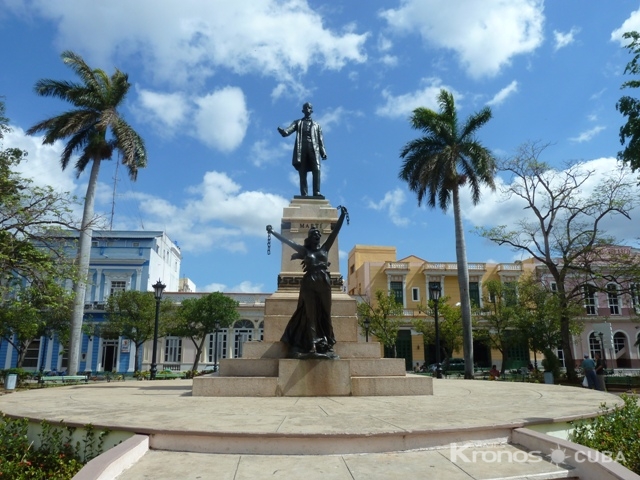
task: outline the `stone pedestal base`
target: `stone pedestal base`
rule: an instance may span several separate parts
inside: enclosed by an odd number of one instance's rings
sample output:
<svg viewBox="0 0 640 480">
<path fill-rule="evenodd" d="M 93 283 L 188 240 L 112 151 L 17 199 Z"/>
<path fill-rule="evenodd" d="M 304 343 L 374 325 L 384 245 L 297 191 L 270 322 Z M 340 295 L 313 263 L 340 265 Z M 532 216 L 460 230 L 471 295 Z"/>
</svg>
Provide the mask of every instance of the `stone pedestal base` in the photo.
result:
<svg viewBox="0 0 640 480">
<path fill-rule="evenodd" d="M 341 291 L 341 276 L 338 270 L 338 243 L 337 238 L 330 252 L 332 287 L 332 305 L 331 316 L 336 342 L 334 349 L 340 360 L 301 360 L 287 359 L 287 347 L 279 340 L 297 306 L 299 291 L 299 280 L 303 274 L 298 261 L 290 260 L 292 250 L 287 244 L 282 244 L 282 262 L 277 291 L 265 301 L 264 333 L 262 342 L 244 342 L 242 359 L 221 359 L 219 373 L 193 378 L 193 396 L 284 396 L 415 395 L 432 395 L 432 377 L 406 374 L 404 359 L 380 359 L 381 346 L 376 342 L 361 342 L 358 332 L 356 300 Z M 318 228 L 325 237 L 330 233 L 338 217 L 336 209 L 323 199 L 302 197 L 294 199 L 284 211 L 281 226 L 281 235 L 299 244 L 303 242 L 310 227 Z"/>
</svg>

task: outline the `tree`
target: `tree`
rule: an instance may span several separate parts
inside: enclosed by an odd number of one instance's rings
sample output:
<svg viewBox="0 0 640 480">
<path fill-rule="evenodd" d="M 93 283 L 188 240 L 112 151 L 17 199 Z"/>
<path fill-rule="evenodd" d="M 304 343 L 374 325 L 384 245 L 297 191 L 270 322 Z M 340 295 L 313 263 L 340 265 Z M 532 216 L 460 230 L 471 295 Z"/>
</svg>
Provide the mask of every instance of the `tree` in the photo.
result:
<svg viewBox="0 0 640 480">
<path fill-rule="evenodd" d="M 0 336 L 13 346 L 18 355 L 17 364 L 18 368 L 22 367 L 28 347 L 34 339 L 46 334 L 57 332 L 60 338 L 64 338 L 68 332 L 68 321 L 72 303 L 72 293 L 51 279 L 44 279 L 25 287 L 19 287 L 14 290 L 14 294 L 0 302 Z"/>
<path fill-rule="evenodd" d="M 623 150 L 618 153 L 618 159 L 632 168 L 632 172 L 640 169 L 640 100 L 629 96 L 623 96 L 616 104 L 616 108 L 623 116 L 627 117 L 627 123 L 620 128 L 619 133 L 620 143 L 624 146 L 628 139 L 629 142 Z M 623 38 L 632 40 L 626 47 L 633 55 L 633 59 L 625 66 L 624 74 L 629 74 L 636 75 L 640 74 L 640 34 L 635 31 L 623 33 Z M 640 87 L 640 80 L 630 80 L 622 84 L 621 88 L 636 88 Z"/>
<path fill-rule="evenodd" d="M 230 328 L 240 317 L 237 310 L 239 303 L 218 291 L 199 298 L 192 298 L 184 300 L 179 310 L 179 321 L 174 333 L 179 336 L 190 337 L 196 349 L 194 364 L 192 368 L 193 372 L 198 369 L 199 360 L 208 334 L 215 331 L 216 327 L 221 328 Z"/>
<path fill-rule="evenodd" d="M 4 298 L 16 284 L 39 282 L 51 277 L 73 279 L 74 270 L 65 253 L 63 244 L 59 242 L 59 233 L 61 229 L 76 228 L 77 224 L 71 213 L 75 200 L 67 193 L 56 192 L 53 188 L 34 186 L 31 180 L 23 177 L 16 172 L 18 165 L 26 159 L 27 152 L 14 148 L 4 149 L 0 148 L 0 298 Z M 4 102 L 0 101 L 0 142 L 10 130 L 7 119 L 4 115 L 5 107 Z"/>
<path fill-rule="evenodd" d="M 156 307 L 156 300 L 153 292 L 144 292 L 133 290 L 116 292 L 108 297 L 105 307 L 105 322 L 96 326 L 99 334 L 104 337 L 116 337 L 121 336 L 130 340 L 135 346 L 135 371 L 140 371 L 140 359 L 141 347 L 145 342 L 154 338 L 154 334 Z M 175 309 L 173 302 L 169 299 L 161 300 L 159 322 L 159 337 L 165 337 L 175 326 L 175 321 L 173 313 Z"/>
<path fill-rule="evenodd" d="M 376 301 L 375 305 L 367 299 L 357 304 L 358 322 L 361 328 L 365 328 L 364 325 L 365 317 L 370 320 L 369 332 L 379 340 L 388 350 L 392 351 L 393 358 L 397 358 L 396 344 L 399 328 L 402 323 L 403 313 L 403 305 L 397 301 L 394 292 L 386 293 L 380 289 L 375 292 Z"/>
<path fill-rule="evenodd" d="M 137 178 L 138 169 L 146 166 L 147 156 L 143 140 L 116 110 L 122 105 L 130 86 L 128 75 L 116 70 L 110 78 L 103 70 L 90 68 L 80 56 L 67 50 L 61 54 L 62 60 L 80 77 L 81 83 L 48 79 L 40 79 L 35 86 L 35 93 L 47 97 L 56 97 L 71 103 L 76 108 L 39 122 L 26 131 L 29 135 L 44 131 L 43 144 L 52 144 L 59 140 L 68 139 L 61 156 L 61 169 L 66 169 L 73 153 L 80 153 L 74 166 L 79 177 L 88 164 L 92 164 L 84 205 L 77 256 L 79 276 L 74 286 L 75 300 L 71 326 L 69 354 L 69 374 L 77 373 L 79 358 L 86 285 L 89 267 L 95 195 L 101 161 L 110 159 L 116 149 L 120 154 L 122 164 L 126 166 L 132 181 Z"/>
<path fill-rule="evenodd" d="M 534 352 L 534 364 L 537 369 L 537 352 L 541 353 L 547 350 L 554 350 L 561 345 L 561 320 L 558 296 L 552 291 L 538 278 L 534 274 L 529 274 L 520 279 L 518 286 L 518 314 L 517 327 L 530 350 Z M 579 324 L 574 319 L 578 314 L 578 306 L 574 301 L 573 307 L 574 311 L 571 315 L 571 333 L 579 333 Z"/>
<path fill-rule="evenodd" d="M 509 350 L 517 340 L 516 330 L 518 315 L 516 304 L 510 300 L 512 292 L 511 286 L 504 283 L 499 280 L 491 279 L 484 282 L 484 287 L 487 293 L 484 300 L 484 305 L 482 319 L 478 323 L 478 328 L 483 331 L 485 337 L 489 340 L 489 344 L 496 349 L 502 354 L 502 361 L 501 374 L 504 374 L 509 358 Z"/>
<path fill-rule="evenodd" d="M 461 312 L 460 308 L 453 306 L 449 304 L 449 297 L 443 297 L 439 299 L 438 309 L 439 317 L 439 331 L 441 351 L 441 359 L 450 358 L 455 350 L 459 350 L 462 345 L 462 327 Z M 435 335 L 435 322 L 421 318 L 415 318 L 413 321 L 413 328 L 423 335 L 424 344 L 436 344 Z M 418 310 L 432 316 L 431 312 L 434 307 L 434 300 L 429 300 L 429 308 L 419 305 Z"/>
<path fill-rule="evenodd" d="M 601 255 L 614 240 L 601 232 L 601 223 L 606 218 L 619 215 L 629 218 L 629 212 L 636 206 L 637 194 L 633 191 L 634 183 L 629 177 L 629 171 L 623 168 L 602 177 L 591 194 L 586 196 L 580 193 L 594 173 L 578 163 L 568 163 L 562 171 L 555 170 L 540 160 L 541 154 L 547 146 L 538 142 L 527 142 L 520 147 L 514 156 L 501 163 L 500 169 L 512 175 L 503 191 L 506 198 L 516 197 L 523 200 L 531 216 L 522 218 L 510 227 L 504 225 L 493 228 L 478 228 L 477 233 L 499 245 L 508 245 L 516 251 L 525 252 L 544 266 L 555 282 L 561 332 L 562 348 L 569 378 L 575 380 L 571 325 L 573 316 L 573 302 L 583 298 L 583 288 L 586 283 L 603 276 Z"/>
<path fill-rule="evenodd" d="M 399 175 L 401 179 L 407 182 L 410 190 L 416 193 L 419 206 L 426 197 L 426 204 L 432 208 L 438 207 L 446 212 L 452 205 L 455 228 L 456 252 L 463 330 L 463 348 L 465 363 L 465 379 L 473 378 L 473 338 L 468 269 L 460 203 L 460 188 L 468 183 L 474 205 L 480 202 L 480 189 L 483 184 L 495 190 L 494 177 L 496 169 L 494 156 L 475 137 L 477 131 L 492 118 L 491 110 L 487 107 L 467 118 L 463 125 L 460 125 L 452 94 L 442 89 L 438 97 L 440 112 L 421 107 L 414 110 L 411 120 L 412 128 L 422 131 L 425 135 L 406 144 L 399 155 L 404 159 Z"/>
</svg>

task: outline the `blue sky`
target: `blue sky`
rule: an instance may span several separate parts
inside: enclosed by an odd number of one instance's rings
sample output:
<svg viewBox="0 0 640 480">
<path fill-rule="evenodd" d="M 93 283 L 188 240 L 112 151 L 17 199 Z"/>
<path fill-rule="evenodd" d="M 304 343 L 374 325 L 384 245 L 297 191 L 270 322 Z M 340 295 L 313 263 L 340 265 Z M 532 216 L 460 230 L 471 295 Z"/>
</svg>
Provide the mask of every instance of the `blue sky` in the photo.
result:
<svg viewBox="0 0 640 480">
<path fill-rule="evenodd" d="M 14 132 L 4 140 L 4 147 L 17 146 L 30 152 L 24 172 L 39 181 L 83 197 L 88 173 L 76 179 L 73 170 L 61 172 L 58 160 L 62 145 L 41 146 L 41 138 L 25 136 L 24 131 L 38 121 L 67 109 L 62 101 L 35 96 L 33 87 L 38 78 L 75 79 L 72 71 L 61 63 L 60 52 L 69 49 L 83 56 L 90 65 L 112 73 L 115 67 L 127 73 L 132 86 L 122 113 L 146 141 L 150 161 L 134 183 L 113 161 L 103 163 L 96 209 L 108 226 L 115 197 L 114 229 L 166 230 L 183 252 L 181 275 L 192 279 L 200 291 L 274 292 L 280 266 L 279 249 L 267 257 L 265 224 L 279 225 L 282 210 L 298 192 L 297 174 L 290 165 L 293 137 L 282 139 L 275 129 L 299 117 L 305 100 L 314 104 L 314 118 L 322 124 L 328 158 L 323 164 L 322 192 L 333 206 L 348 206 L 351 222 L 340 234 L 341 272 L 346 277 L 346 255 L 355 244 L 397 246 L 398 258 L 413 254 L 430 261 L 455 261 L 453 215 L 417 206 L 416 198 L 398 178 L 400 148 L 420 133 L 410 129 L 408 117 L 418 105 L 437 109 L 436 96 L 441 87 L 453 91 L 462 119 L 489 104 L 495 117 L 479 132 L 479 139 L 499 157 L 508 156 L 526 140 L 551 142 L 542 159 L 559 168 L 564 161 L 580 160 L 601 174 L 614 169 L 623 117 L 614 109 L 626 77 L 622 73 L 630 57 L 621 38 L 623 31 L 640 30 L 640 1 L 595 2 L 516 0 L 375 0 L 359 1 L 151 0 L 92 2 L 81 0 L 0 0 L 0 41 L 3 46 L 0 88 Z M 471 232 L 474 226 L 509 224 L 522 216 L 522 207 L 487 190 L 479 207 L 463 201 L 469 262 L 509 262 L 520 257 L 508 248 L 494 246 Z M 611 221 L 608 228 L 624 243 L 635 245 L 638 234 L 636 215 L 630 220 Z"/>
</svg>

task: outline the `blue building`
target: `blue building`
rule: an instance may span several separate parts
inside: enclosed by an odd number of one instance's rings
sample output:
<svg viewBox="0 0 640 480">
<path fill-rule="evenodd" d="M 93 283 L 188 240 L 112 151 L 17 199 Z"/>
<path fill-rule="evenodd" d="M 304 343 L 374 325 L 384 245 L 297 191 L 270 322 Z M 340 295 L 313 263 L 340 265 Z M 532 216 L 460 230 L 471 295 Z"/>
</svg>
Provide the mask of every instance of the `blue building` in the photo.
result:
<svg viewBox="0 0 640 480">
<path fill-rule="evenodd" d="M 108 296 L 118 291 L 128 290 L 153 291 L 152 285 L 159 279 L 165 284 L 168 292 L 178 292 L 180 282 L 180 268 L 182 256 L 179 247 L 162 231 L 105 231 L 95 230 L 93 236 L 88 284 L 85 297 L 84 324 L 89 325 L 103 321 L 105 304 Z M 82 341 L 79 371 L 102 371 L 133 372 L 136 347 L 127 339 L 121 338 L 105 339 L 84 333 Z M 45 336 L 33 341 L 29 347 L 23 366 L 24 370 L 65 371 L 68 361 L 56 336 L 50 338 Z M 1 341 L 0 346 L 0 365 L 6 369 L 17 365 L 17 352 L 9 342 Z M 69 232 L 70 255 L 75 255 L 77 232 Z"/>
</svg>

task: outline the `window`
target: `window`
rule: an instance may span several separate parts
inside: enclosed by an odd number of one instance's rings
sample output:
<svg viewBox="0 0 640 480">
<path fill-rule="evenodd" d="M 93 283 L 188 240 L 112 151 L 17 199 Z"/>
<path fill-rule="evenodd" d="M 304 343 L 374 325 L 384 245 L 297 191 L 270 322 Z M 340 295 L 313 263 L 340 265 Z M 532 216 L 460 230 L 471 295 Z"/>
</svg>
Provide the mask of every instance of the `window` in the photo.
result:
<svg viewBox="0 0 640 480">
<path fill-rule="evenodd" d="M 117 292 L 125 291 L 126 289 L 126 282 L 124 281 L 111 281 L 110 294 L 112 295 Z"/>
<path fill-rule="evenodd" d="M 639 285 L 635 284 L 631 284 L 630 286 L 631 304 L 632 307 L 635 312 L 635 313 L 640 314 L 640 290 Z"/>
<path fill-rule="evenodd" d="M 138 247 L 140 246 L 140 242 L 132 242 L 132 246 L 134 247 Z"/>
<path fill-rule="evenodd" d="M 92 241 L 91 244 L 92 247 L 98 247 L 98 241 Z"/>
<path fill-rule="evenodd" d="M 469 292 L 471 304 L 479 307 L 480 305 L 480 293 L 479 282 L 470 282 L 469 285 Z"/>
<path fill-rule="evenodd" d="M 611 283 L 607 285 L 607 296 L 610 314 L 615 315 L 620 315 L 619 300 L 617 286 Z"/>
<path fill-rule="evenodd" d="M 584 304 L 587 315 L 597 315 L 596 295 L 595 294 L 596 290 L 594 286 L 590 285 L 584 285 Z"/>
<path fill-rule="evenodd" d="M 26 368 L 35 368 L 39 367 L 38 362 L 40 354 L 40 338 L 31 341 L 27 349 L 23 362 L 22 366 Z"/>
<path fill-rule="evenodd" d="M 589 350 L 591 358 L 595 358 L 596 353 L 603 355 L 602 354 L 602 347 L 599 335 L 594 332 L 592 332 L 589 337 Z"/>
<path fill-rule="evenodd" d="M 503 294 L 506 307 L 507 306 L 514 307 L 517 303 L 517 282 L 505 282 L 503 286 Z"/>
<path fill-rule="evenodd" d="M 552 293 L 557 293 L 558 289 L 557 288 L 557 283 L 555 282 L 551 282 L 550 285 L 550 289 Z"/>
<path fill-rule="evenodd" d="M 419 288 L 415 287 L 413 287 L 412 290 L 412 301 L 417 302 L 421 301 L 420 300 L 420 292 Z"/>
<path fill-rule="evenodd" d="M 618 332 L 614 334 L 613 342 L 614 340 L 614 350 L 617 355 L 619 353 L 626 348 L 626 338 L 625 334 L 621 332 Z"/>
<path fill-rule="evenodd" d="M 394 294 L 396 302 L 400 303 L 400 304 L 404 305 L 403 288 L 403 282 L 394 281 L 390 281 L 390 291 Z"/>
<path fill-rule="evenodd" d="M 431 296 L 431 292 L 432 288 L 436 286 L 440 286 L 441 288 L 440 282 L 429 282 L 428 286 L 429 290 L 428 296 L 430 300 L 432 299 Z M 442 288 L 441 290 L 441 298 L 442 296 Z"/>
<path fill-rule="evenodd" d="M 181 363 L 181 347 L 182 339 L 178 337 L 166 337 L 165 342 L 164 363 Z"/>
</svg>

